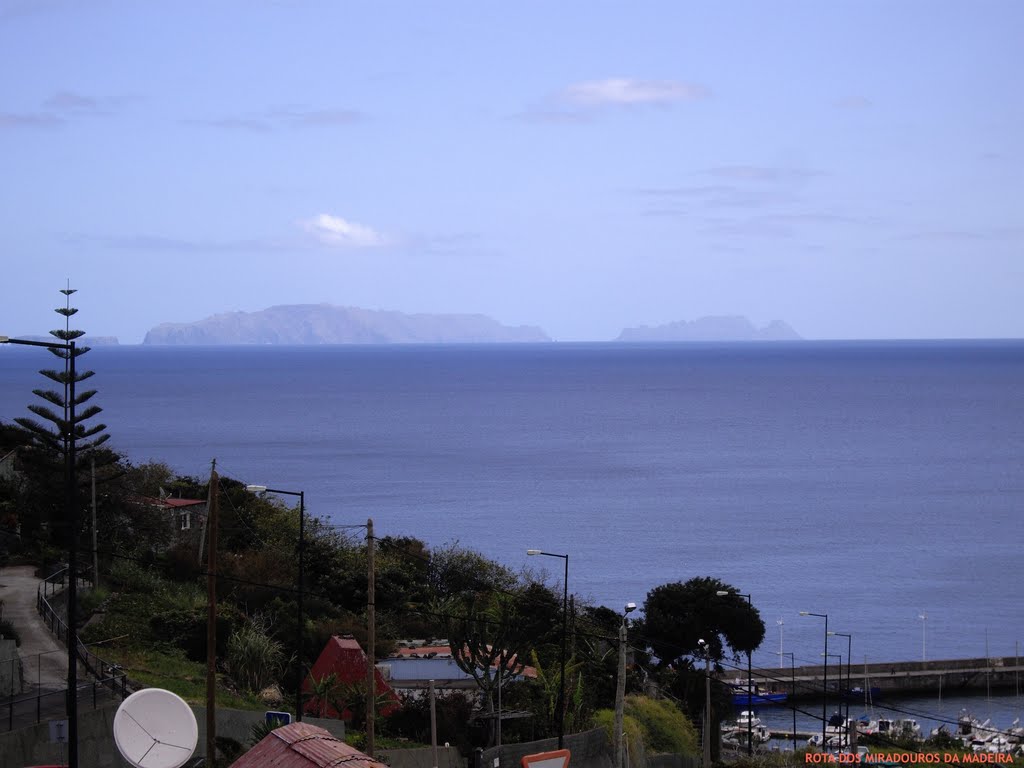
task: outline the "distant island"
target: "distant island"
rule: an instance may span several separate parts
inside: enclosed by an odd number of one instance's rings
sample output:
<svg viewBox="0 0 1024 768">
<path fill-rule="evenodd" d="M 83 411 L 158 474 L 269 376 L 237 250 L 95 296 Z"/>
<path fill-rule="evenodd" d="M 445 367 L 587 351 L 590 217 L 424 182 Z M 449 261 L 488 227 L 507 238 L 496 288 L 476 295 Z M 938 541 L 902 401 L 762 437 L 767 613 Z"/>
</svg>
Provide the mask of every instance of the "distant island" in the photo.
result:
<svg viewBox="0 0 1024 768">
<path fill-rule="evenodd" d="M 616 340 L 624 342 L 678 341 L 781 341 L 802 340 L 801 336 L 785 322 L 776 320 L 761 328 L 756 328 L 750 320 L 742 316 L 710 316 L 691 321 L 679 321 L 654 327 L 644 326 L 624 329 Z"/>
<path fill-rule="evenodd" d="M 552 340 L 537 326 L 505 326 L 487 316 L 476 314 L 407 314 L 395 311 L 372 310 L 323 304 L 278 305 L 256 312 L 235 312 L 219 314 L 192 323 L 162 323 L 148 332 L 142 343 L 146 345 L 221 345 L 254 344 L 305 345 L 326 344 L 441 343 L 485 343 L 544 342 Z"/>
</svg>

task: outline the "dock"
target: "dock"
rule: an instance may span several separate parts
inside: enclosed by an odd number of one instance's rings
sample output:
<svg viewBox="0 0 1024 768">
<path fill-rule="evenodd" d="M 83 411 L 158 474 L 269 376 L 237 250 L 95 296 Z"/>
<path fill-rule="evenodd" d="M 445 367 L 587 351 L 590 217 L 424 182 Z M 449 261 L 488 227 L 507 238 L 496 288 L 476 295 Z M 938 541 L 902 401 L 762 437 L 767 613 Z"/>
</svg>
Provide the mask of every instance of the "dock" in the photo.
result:
<svg viewBox="0 0 1024 768">
<path fill-rule="evenodd" d="M 876 689 L 887 695 L 922 695 L 942 693 L 973 693 L 1000 690 L 1021 690 L 1024 685 L 1024 665 L 1019 657 L 994 657 L 916 662 L 877 662 L 851 665 L 847 684 L 847 665 L 828 665 L 828 694 L 836 696 L 855 687 L 865 691 Z M 824 665 L 752 669 L 753 683 L 761 688 L 786 692 L 794 699 L 821 697 L 825 673 Z M 746 670 L 734 670 L 719 676 L 723 683 L 746 682 Z"/>
</svg>

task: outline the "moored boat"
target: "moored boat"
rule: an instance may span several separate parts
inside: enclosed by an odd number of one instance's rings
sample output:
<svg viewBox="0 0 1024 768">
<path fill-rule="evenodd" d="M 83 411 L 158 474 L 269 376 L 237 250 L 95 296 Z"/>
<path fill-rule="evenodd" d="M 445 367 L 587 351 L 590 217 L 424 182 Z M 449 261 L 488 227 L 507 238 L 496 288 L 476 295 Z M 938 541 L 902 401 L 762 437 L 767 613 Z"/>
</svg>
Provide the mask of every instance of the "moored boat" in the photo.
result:
<svg viewBox="0 0 1024 768">
<path fill-rule="evenodd" d="M 749 690 L 746 682 L 736 678 L 733 683 L 729 684 L 732 691 L 732 702 L 734 706 L 740 707 L 753 706 L 776 705 L 786 703 L 788 696 L 786 692 L 778 691 L 763 688 L 755 682 Z"/>
</svg>

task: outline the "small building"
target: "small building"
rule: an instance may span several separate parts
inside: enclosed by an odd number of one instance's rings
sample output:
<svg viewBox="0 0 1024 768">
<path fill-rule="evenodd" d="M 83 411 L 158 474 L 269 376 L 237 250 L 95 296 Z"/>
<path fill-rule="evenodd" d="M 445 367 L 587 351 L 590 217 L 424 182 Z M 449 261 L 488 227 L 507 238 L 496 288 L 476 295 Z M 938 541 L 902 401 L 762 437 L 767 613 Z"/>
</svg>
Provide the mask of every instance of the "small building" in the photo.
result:
<svg viewBox="0 0 1024 768">
<path fill-rule="evenodd" d="M 275 729 L 244 755 L 233 763 L 231 768 L 265 768 L 270 765 L 279 768 L 321 768 L 343 765 L 347 768 L 388 768 L 385 764 L 377 761 L 337 738 L 324 729 L 302 722 L 297 722 Z"/>
<path fill-rule="evenodd" d="M 437 689 L 476 689 L 477 685 L 472 675 L 461 669 L 455 661 L 450 644 L 446 640 L 406 641 L 390 656 L 377 665 L 392 687 L 398 690 L 412 690 L 426 688 L 432 679 Z M 510 679 L 536 678 L 536 670 L 532 667 L 525 667 L 517 674 Z M 496 674 L 497 670 L 494 666 L 491 674 Z"/>
<path fill-rule="evenodd" d="M 18 448 L 7 451 L 0 449 L 0 481 L 15 483 L 19 478 L 19 474 L 16 462 L 17 460 Z"/>
<path fill-rule="evenodd" d="M 303 685 L 303 690 L 311 698 L 305 705 L 305 712 L 319 717 L 338 718 L 345 720 L 352 718 L 349 709 L 344 709 L 339 713 L 329 698 L 321 700 L 315 695 L 311 681 L 320 681 L 334 674 L 336 685 L 363 686 L 364 693 L 368 670 L 368 657 L 359 644 L 351 635 L 334 635 L 329 640 L 320 654 Z M 378 696 L 382 696 L 392 702 L 378 709 L 381 715 L 388 716 L 400 706 L 400 699 L 382 675 L 380 669 L 375 667 L 375 689 Z"/>
<path fill-rule="evenodd" d="M 170 547 L 176 544 L 191 543 L 197 546 L 208 516 L 207 501 L 202 499 L 178 498 L 162 495 L 158 497 L 139 497 L 134 500 L 135 505 L 148 513 L 156 513 L 156 528 L 161 531 L 157 541 L 152 542 L 159 548 Z"/>
</svg>

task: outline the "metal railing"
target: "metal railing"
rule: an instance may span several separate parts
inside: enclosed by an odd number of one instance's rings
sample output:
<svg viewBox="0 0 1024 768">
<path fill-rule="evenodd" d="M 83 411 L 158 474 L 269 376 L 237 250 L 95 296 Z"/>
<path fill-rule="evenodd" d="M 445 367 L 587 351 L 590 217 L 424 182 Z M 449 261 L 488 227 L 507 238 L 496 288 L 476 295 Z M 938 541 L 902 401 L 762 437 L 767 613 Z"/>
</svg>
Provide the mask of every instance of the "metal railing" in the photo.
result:
<svg viewBox="0 0 1024 768">
<path fill-rule="evenodd" d="M 34 654 L 36 661 L 36 680 L 33 692 L 27 690 L 25 659 L 17 657 L 0 661 L 0 678 L 6 678 L 5 665 L 10 664 L 10 694 L 0 701 L 0 720 L 11 730 L 52 718 L 66 712 L 68 691 L 66 686 L 44 686 L 42 679 L 43 656 L 54 653 L 67 653 L 64 649 Z M 119 666 L 103 660 L 90 650 L 76 634 L 75 658 L 93 680 L 77 686 L 76 697 L 80 703 L 91 703 L 94 708 L 116 697 L 125 698 L 130 692 L 127 676 Z M 66 646 L 67 634 L 67 622 L 50 601 L 67 588 L 67 569 L 63 568 L 45 578 L 37 590 L 37 611 L 52 634 Z M 79 577 L 79 586 L 91 587 L 92 583 L 87 577 Z M 15 693 L 15 680 L 19 681 L 19 692 Z"/>
</svg>

